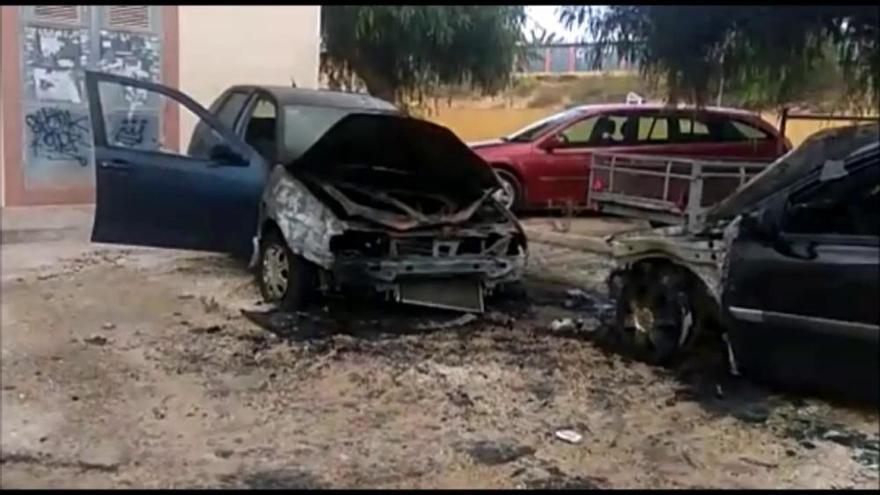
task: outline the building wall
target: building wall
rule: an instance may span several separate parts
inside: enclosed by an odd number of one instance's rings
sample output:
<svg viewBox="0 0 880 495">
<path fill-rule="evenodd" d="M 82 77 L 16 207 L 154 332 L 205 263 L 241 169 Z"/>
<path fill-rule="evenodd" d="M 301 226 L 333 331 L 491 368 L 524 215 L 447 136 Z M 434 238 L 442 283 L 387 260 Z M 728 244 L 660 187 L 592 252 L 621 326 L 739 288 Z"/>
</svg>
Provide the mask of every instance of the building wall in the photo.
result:
<svg viewBox="0 0 880 495">
<path fill-rule="evenodd" d="M 94 162 L 89 108 L 84 86 L 85 70 L 95 70 L 177 85 L 176 7 L 137 6 L 27 5 L 2 7 L 2 80 L 3 120 L 4 202 L 9 205 L 80 203 L 94 201 Z M 171 123 L 176 138 L 178 134 L 176 122 L 162 122 L 163 115 L 145 108 L 138 116 L 108 121 L 108 134 L 131 124 L 131 118 L 147 120 L 156 126 Z M 119 93 L 107 102 L 106 112 L 118 116 L 124 108 L 131 108 L 137 95 Z"/>
<path fill-rule="evenodd" d="M 3 6 L 0 11 L 0 109 L 0 149 L 3 165 L 0 181 L 4 205 L 86 203 L 94 201 L 94 170 L 91 129 L 83 82 L 85 70 L 96 70 L 156 81 L 184 91 L 206 107 L 227 87 L 234 84 L 290 84 L 294 79 L 299 87 L 317 88 L 318 74 L 320 6 Z M 129 91 L 111 95 L 105 111 L 108 138 L 155 141 L 173 150 L 186 145 L 194 123 L 188 112 L 139 98 L 138 92 Z M 148 21 L 144 21 L 144 11 L 149 11 Z"/>
<path fill-rule="evenodd" d="M 594 55 L 595 44 L 578 44 L 538 45 L 529 48 L 526 52 L 526 59 L 518 65 L 519 72 L 529 74 L 560 74 L 587 73 L 599 71 L 615 71 L 634 70 L 638 68 L 628 64 L 620 58 L 614 46 L 607 47 L 600 60 L 598 69 L 594 65 Z"/>
<path fill-rule="evenodd" d="M 237 84 L 262 84 L 289 85 L 294 80 L 298 87 L 317 88 L 318 82 L 320 38 L 320 6 L 299 5 L 295 6 L 231 6 L 179 6 L 180 44 L 180 89 L 207 108 L 227 87 Z M 181 112 L 181 144 L 185 149 L 195 123 L 192 115 Z"/>
</svg>

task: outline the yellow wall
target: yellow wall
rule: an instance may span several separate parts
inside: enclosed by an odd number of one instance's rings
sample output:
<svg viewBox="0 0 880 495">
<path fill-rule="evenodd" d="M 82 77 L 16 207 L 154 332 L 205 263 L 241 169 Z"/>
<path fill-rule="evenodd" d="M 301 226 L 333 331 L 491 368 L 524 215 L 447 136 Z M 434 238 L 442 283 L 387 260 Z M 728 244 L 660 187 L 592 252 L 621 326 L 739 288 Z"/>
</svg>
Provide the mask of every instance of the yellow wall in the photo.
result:
<svg viewBox="0 0 880 495">
<path fill-rule="evenodd" d="M 440 106 L 426 116 L 426 118 L 450 128 L 464 141 L 475 141 L 499 137 L 515 131 L 530 123 L 560 111 L 558 108 L 471 108 Z M 789 120 L 786 126 L 786 135 L 796 147 L 813 133 L 823 129 L 848 125 L 847 121 L 819 121 Z M 763 113 L 762 117 L 774 126 L 778 126 L 779 119 L 776 113 Z"/>
<path fill-rule="evenodd" d="M 263 84 L 290 85 L 292 78 L 300 88 L 317 88 L 318 82 L 320 31 L 320 6 L 299 5 L 247 6 L 236 5 L 190 6 L 181 5 L 179 9 L 180 52 L 180 89 L 204 106 L 209 106 L 219 94 L 234 84 Z M 195 122 L 193 116 L 181 111 L 181 145 L 185 150 Z"/>
</svg>

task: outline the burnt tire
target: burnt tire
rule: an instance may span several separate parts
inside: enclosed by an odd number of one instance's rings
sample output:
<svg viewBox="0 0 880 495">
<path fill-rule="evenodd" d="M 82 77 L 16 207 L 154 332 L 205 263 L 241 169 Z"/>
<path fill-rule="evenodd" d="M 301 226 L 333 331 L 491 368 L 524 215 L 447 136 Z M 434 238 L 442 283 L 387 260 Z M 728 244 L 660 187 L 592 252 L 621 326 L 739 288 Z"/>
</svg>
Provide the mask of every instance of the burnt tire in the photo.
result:
<svg viewBox="0 0 880 495">
<path fill-rule="evenodd" d="M 516 212 L 521 210 L 523 205 L 523 189 L 521 184 L 514 174 L 505 170 L 495 169 L 497 175 L 502 184 L 504 197 L 509 199 L 503 200 L 499 198 L 499 201 L 512 212 Z"/>
<path fill-rule="evenodd" d="M 646 265 L 629 272 L 624 279 L 617 302 L 613 331 L 615 341 L 638 359 L 655 365 L 668 365 L 678 358 L 695 338 L 695 318 L 687 280 L 673 267 Z"/>
<path fill-rule="evenodd" d="M 290 311 L 295 311 L 305 307 L 316 290 L 316 270 L 313 264 L 292 252 L 281 234 L 275 227 L 266 231 L 261 239 L 259 261 L 257 269 L 257 280 L 261 294 L 265 301 L 276 304 L 282 309 Z"/>
</svg>

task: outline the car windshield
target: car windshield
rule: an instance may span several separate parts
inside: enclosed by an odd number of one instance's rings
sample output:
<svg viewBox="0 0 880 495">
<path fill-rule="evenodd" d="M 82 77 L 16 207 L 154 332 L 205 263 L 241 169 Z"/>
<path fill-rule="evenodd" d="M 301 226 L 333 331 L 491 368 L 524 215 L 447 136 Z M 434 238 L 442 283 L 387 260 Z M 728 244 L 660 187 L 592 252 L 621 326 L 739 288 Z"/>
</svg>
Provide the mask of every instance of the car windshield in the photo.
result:
<svg viewBox="0 0 880 495">
<path fill-rule="evenodd" d="M 503 139 L 512 142 L 530 142 L 536 139 L 542 135 L 547 131 L 560 125 L 577 115 L 579 112 L 571 110 L 558 113 L 537 122 L 531 124 Z"/>
<path fill-rule="evenodd" d="M 324 107 L 305 105 L 289 105 L 284 107 L 284 147 L 290 157 L 296 157 L 301 155 L 336 123 L 354 110 L 350 109 L 333 107 Z"/>
</svg>

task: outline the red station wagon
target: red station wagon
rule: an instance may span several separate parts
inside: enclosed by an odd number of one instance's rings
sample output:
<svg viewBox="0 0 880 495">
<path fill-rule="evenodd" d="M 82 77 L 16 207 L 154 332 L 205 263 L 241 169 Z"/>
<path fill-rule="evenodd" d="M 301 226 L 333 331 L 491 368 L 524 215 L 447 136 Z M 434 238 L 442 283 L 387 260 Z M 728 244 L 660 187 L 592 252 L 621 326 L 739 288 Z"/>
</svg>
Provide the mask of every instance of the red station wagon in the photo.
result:
<svg viewBox="0 0 880 495">
<path fill-rule="evenodd" d="M 498 200 L 513 210 L 544 208 L 566 204 L 585 205 L 587 200 L 589 170 L 592 152 L 598 150 L 610 153 L 688 157 L 689 158 L 769 163 L 791 149 L 791 144 L 771 125 L 755 114 L 735 109 L 706 107 L 701 109 L 665 106 L 660 104 L 612 104 L 581 106 L 550 116 L 504 138 L 471 144 L 472 148 L 496 170 L 504 187 L 498 194 Z"/>
</svg>

